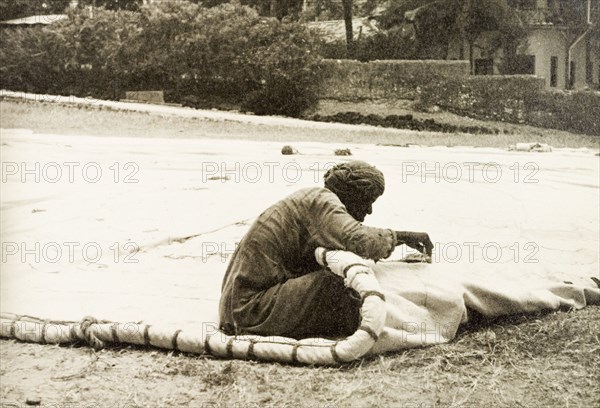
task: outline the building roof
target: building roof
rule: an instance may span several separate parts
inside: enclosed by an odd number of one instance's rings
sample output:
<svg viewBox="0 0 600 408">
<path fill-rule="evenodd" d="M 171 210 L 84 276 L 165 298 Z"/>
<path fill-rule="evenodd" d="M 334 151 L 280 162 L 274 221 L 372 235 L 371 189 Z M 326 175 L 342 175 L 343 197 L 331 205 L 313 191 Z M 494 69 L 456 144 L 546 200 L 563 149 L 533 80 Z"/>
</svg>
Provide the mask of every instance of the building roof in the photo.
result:
<svg viewBox="0 0 600 408">
<path fill-rule="evenodd" d="M 47 25 L 68 18 L 67 14 L 53 14 L 49 15 L 37 15 L 9 20 L 4 21 L 0 21 L 0 25 L 10 25 L 14 26 L 21 25 Z"/>
</svg>

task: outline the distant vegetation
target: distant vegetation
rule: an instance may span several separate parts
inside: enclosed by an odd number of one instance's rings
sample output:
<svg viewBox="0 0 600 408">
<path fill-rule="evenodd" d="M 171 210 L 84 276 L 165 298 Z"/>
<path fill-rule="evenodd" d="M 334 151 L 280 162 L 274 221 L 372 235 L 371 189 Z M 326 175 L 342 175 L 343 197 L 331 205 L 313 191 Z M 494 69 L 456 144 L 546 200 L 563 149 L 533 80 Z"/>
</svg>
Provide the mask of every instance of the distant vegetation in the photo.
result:
<svg viewBox="0 0 600 408">
<path fill-rule="evenodd" d="M 41 28 L 4 29 L 0 43 L 0 86 L 5 89 L 115 99 L 122 98 L 126 90 L 165 90 L 168 101 L 184 103 L 193 106 L 207 97 L 226 100 L 258 114 L 282 114 L 296 116 L 316 103 L 319 83 L 317 41 L 315 35 L 302 25 L 261 18 L 254 9 L 233 2 L 210 8 L 187 2 L 177 1 L 144 6 L 137 12 L 94 9 L 92 15 L 86 8 L 72 11 L 69 19 Z"/>
</svg>

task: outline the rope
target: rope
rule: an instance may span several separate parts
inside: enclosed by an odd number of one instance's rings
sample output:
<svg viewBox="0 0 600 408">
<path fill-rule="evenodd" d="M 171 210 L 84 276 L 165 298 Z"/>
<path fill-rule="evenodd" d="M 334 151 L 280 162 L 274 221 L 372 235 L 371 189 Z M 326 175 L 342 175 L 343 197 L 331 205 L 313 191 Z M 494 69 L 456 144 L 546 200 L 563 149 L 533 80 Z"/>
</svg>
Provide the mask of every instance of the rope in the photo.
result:
<svg viewBox="0 0 600 408">
<path fill-rule="evenodd" d="M 309 339 L 299 340 L 282 337 L 266 337 L 253 335 L 237 336 L 229 336 L 221 332 L 201 333 L 187 333 L 180 329 L 175 330 L 147 324 L 113 322 L 86 316 L 78 322 L 54 321 L 7 313 L 0 313 L 0 337 L 43 344 L 69 344 L 83 342 L 96 349 L 104 348 L 109 344 L 130 344 L 147 346 L 195 354 L 209 354 L 220 358 L 272 361 L 295 364 L 322 365 L 338 365 L 350 362 L 363 356 L 371 349 L 383 330 L 386 315 L 385 298 L 372 270 L 366 265 L 364 260 L 353 253 L 342 251 L 327 251 L 323 248 L 318 248 L 315 252 L 315 258 L 319 264 L 345 279 L 345 284 L 358 292 L 363 302 L 361 310 L 361 325 L 354 334 L 346 338 L 336 340 L 320 339 Z"/>
</svg>

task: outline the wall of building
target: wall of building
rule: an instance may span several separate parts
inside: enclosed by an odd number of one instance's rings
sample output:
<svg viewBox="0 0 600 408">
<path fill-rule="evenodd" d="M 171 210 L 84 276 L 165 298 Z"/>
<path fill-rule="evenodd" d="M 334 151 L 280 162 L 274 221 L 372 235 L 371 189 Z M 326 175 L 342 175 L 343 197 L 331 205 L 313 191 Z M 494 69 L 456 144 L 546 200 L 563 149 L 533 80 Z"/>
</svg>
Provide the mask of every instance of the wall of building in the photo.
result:
<svg viewBox="0 0 600 408">
<path fill-rule="evenodd" d="M 535 55 L 535 70 L 532 74 L 544 78 L 546 89 L 566 89 L 567 81 L 567 57 L 568 41 L 563 28 L 549 27 L 531 27 L 523 47 L 519 50 L 518 55 Z M 490 45 L 494 39 L 494 32 L 482 34 L 473 48 L 473 60 L 475 65 L 479 59 L 491 59 L 493 63 L 492 71 L 485 74 L 501 75 L 500 65 L 504 63 L 504 54 L 502 48 L 490 53 Z M 557 82 L 555 87 L 551 86 L 551 59 L 554 55 L 557 59 Z M 454 41 L 450 45 L 449 59 L 459 59 L 460 42 Z M 585 44 L 578 51 L 577 59 L 583 58 L 583 81 L 585 78 Z M 465 43 L 464 48 L 468 59 L 468 44 Z M 580 63 L 576 63 L 577 70 L 580 70 Z M 579 71 L 578 78 L 582 75 Z M 520 74 L 529 74 L 523 72 Z"/>
<path fill-rule="evenodd" d="M 600 88 L 600 47 L 591 47 L 590 51 L 591 55 L 590 55 L 592 62 L 592 81 L 594 85 L 595 83 L 596 88 Z"/>
<path fill-rule="evenodd" d="M 576 63 L 576 69 L 574 87 L 575 90 L 583 89 L 589 86 L 598 85 L 599 82 L 598 73 L 600 62 L 600 56 L 599 56 L 596 48 L 588 46 L 588 42 L 593 41 L 590 37 L 590 33 L 586 33 L 587 35 L 573 45 L 571 53 L 571 59 Z M 591 81 L 588 85 L 587 66 L 588 57 L 592 69 Z"/>
<path fill-rule="evenodd" d="M 586 42 L 585 38 L 584 38 L 575 44 L 571 50 L 571 62 L 575 64 L 575 75 L 573 85 L 573 89 L 582 89 L 587 86 L 586 77 Z"/>
<path fill-rule="evenodd" d="M 523 53 L 535 55 L 535 74 L 545 79 L 546 88 L 551 89 L 551 57 L 557 57 L 557 83 L 555 89 L 565 89 L 567 84 L 566 80 L 567 76 L 567 49 L 568 45 L 566 37 L 561 29 L 549 27 L 547 28 L 542 27 L 538 28 L 532 28 L 529 33 L 527 40 L 527 50 Z"/>
</svg>

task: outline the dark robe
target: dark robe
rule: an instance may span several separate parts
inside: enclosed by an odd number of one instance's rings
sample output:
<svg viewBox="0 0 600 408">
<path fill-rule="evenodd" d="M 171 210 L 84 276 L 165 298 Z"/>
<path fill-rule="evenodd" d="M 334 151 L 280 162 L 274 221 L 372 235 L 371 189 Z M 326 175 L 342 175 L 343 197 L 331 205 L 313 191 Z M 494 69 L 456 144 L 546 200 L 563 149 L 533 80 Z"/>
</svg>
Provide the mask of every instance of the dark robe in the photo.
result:
<svg viewBox="0 0 600 408">
<path fill-rule="evenodd" d="M 324 269 L 316 262 L 314 252 L 317 247 L 350 251 L 364 258 L 376 260 L 389 256 L 395 244 L 392 231 L 363 225 L 348 214 L 346 208 L 335 194 L 326 188 L 306 188 L 296 192 L 273 205 L 259 216 L 237 247 L 230 261 L 224 278 L 220 303 L 220 328 L 228 334 L 245 334 L 278 335 L 298 338 L 316 336 L 336 336 L 349 335 L 357 328 L 360 321 L 360 300 L 354 290 L 344 288 L 343 279 Z"/>
</svg>

